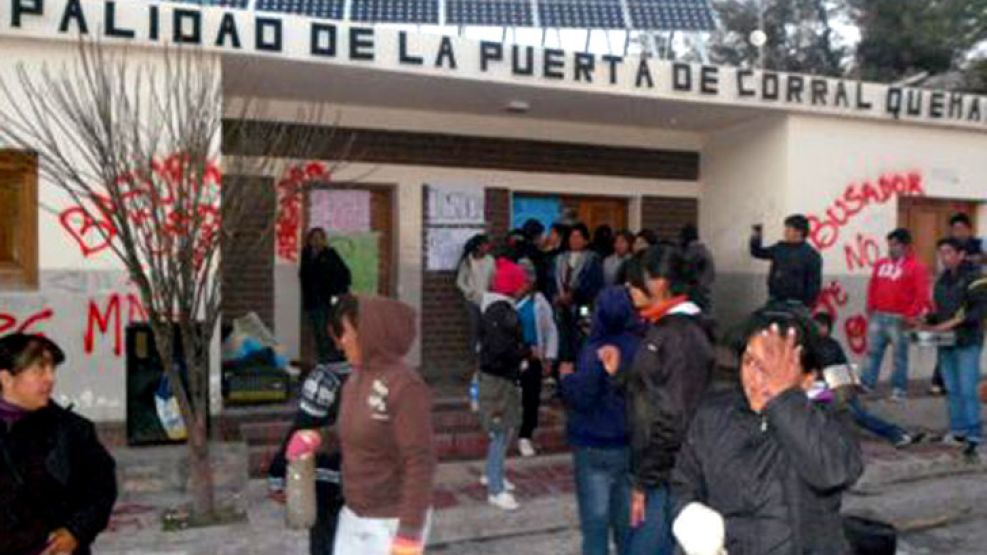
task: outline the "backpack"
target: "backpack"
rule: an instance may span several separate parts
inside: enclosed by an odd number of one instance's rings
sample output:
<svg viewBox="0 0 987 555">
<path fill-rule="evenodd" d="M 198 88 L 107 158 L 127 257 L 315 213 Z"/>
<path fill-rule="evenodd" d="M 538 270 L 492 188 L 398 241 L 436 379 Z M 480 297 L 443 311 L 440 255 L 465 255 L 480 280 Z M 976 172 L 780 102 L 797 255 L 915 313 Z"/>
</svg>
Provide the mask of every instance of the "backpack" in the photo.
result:
<svg viewBox="0 0 987 555">
<path fill-rule="evenodd" d="M 501 300 L 493 303 L 486 308 L 481 316 L 480 335 L 480 369 L 485 373 L 514 380 L 518 374 L 525 350 L 520 320 L 516 308 L 508 300 Z"/>
</svg>

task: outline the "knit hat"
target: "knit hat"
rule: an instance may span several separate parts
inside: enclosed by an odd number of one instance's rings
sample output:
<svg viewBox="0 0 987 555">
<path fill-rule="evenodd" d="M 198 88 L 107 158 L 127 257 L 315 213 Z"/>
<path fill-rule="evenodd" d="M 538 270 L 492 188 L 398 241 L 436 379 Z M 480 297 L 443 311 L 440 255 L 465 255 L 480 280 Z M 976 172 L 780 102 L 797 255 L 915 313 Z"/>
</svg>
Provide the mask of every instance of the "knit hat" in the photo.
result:
<svg viewBox="0 0 987 555">
<path fill-rule="evenodd" d="M 523 269 L 517 264 L 506 258 L 498 258 L 496 261 L 495 271 L 491 286 L 492 292 L 508 296 L 513 296 L 525 286 L 527 278 Z"/>
</svg>

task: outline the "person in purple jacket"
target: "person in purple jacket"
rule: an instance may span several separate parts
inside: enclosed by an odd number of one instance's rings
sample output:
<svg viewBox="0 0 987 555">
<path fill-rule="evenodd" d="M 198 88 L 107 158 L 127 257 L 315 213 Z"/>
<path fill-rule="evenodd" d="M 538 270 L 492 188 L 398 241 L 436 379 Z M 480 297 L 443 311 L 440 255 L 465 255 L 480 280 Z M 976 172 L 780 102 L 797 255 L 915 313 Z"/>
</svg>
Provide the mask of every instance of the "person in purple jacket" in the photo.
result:
<svg viewBox="0 0 987 555">
<path fill-rule="evenodd" d="M 613 286 L 602 291 L 596 300 L 589 339 L 579 354 L 575 371 L 561 377 L 561 395 L 568 412 L 567 437 L 573 451 L 577 497 L 579 508 L 583 555 L 608 555 L 611 537 L 619 555 L 626 553 L 630 529 L 630 456 L 624 396 L 615 382 L 633 361 L 640 341 L 640 321 L 625 287 Z M 604 347 L 619 350 L 621 363 L 616 367 L 607 369 L 601 360 Z"/>
</svg>

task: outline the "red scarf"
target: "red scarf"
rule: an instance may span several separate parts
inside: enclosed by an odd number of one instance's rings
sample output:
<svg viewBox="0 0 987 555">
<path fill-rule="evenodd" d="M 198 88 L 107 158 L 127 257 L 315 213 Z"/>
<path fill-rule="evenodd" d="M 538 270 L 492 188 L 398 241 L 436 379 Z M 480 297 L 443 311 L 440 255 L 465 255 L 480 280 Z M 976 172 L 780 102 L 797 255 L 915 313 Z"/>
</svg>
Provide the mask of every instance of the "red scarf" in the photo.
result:
<svg viewBox="0 0 987 555">
<path fill-rule="evenodd" d="M 639 311 L 641 317 L 651 323 L 657 322 L 675 308 L 689 300 L 687 295 L 680 295 L 663 302 L 644 308 Z"/>
</svg>

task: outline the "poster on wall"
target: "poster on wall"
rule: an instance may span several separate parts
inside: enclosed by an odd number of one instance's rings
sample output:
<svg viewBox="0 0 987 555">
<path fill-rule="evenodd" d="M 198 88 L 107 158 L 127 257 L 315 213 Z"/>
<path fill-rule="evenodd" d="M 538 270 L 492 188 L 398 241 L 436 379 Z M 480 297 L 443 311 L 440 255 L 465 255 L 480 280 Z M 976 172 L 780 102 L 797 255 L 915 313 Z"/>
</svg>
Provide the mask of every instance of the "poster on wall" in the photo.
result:
<svg viewBox="0 0 987 555">
<path fill-rule="evenodd" d="M 339 254 L 349 269 L 352 277 L 351 293 L 374 295 L 378 294 L 379 280 L 379 234 L 375 232 L 357 233 L 342 235 L 331 235 L 328 242 Z"/>
<path fill-rule="evenodd" d="M 339 190 L 315 189 L 310 192 L 309 199 L 309 228 L 321 227 L 330 233 L 338 233 L 345 234 L 370 232 L 371 226 L 371 192 L 363 190 Z"/>
<path fill-rule="evenodd" d="M 561 199 L 557 196 L 514 196 L 512 203 L 512 228 L 519 228 L 530 219 L 534 219 L 538 221 L 547 229 L 558 220 L 562 210 Z"/>
<path fill-rule="evenodd" d="M 427 271 L 447 271 L 456 269 L 462 254 L 463 249 L 467 241 L 476 234 L 484 233 L 485 229 L 481 227 L 460 227 L 456 228 L 428 228 L 426 240 L 427 258 Z"/>
<path fill-rule="evenodd" d="M 478 226 L 485 224 L 485 191 L 483 187 L 478 185 L 458 185 L 442 184 L 430 185 L 426 186 L 428 192 L 427 225 L 471 225 Z"/>
</svg>

